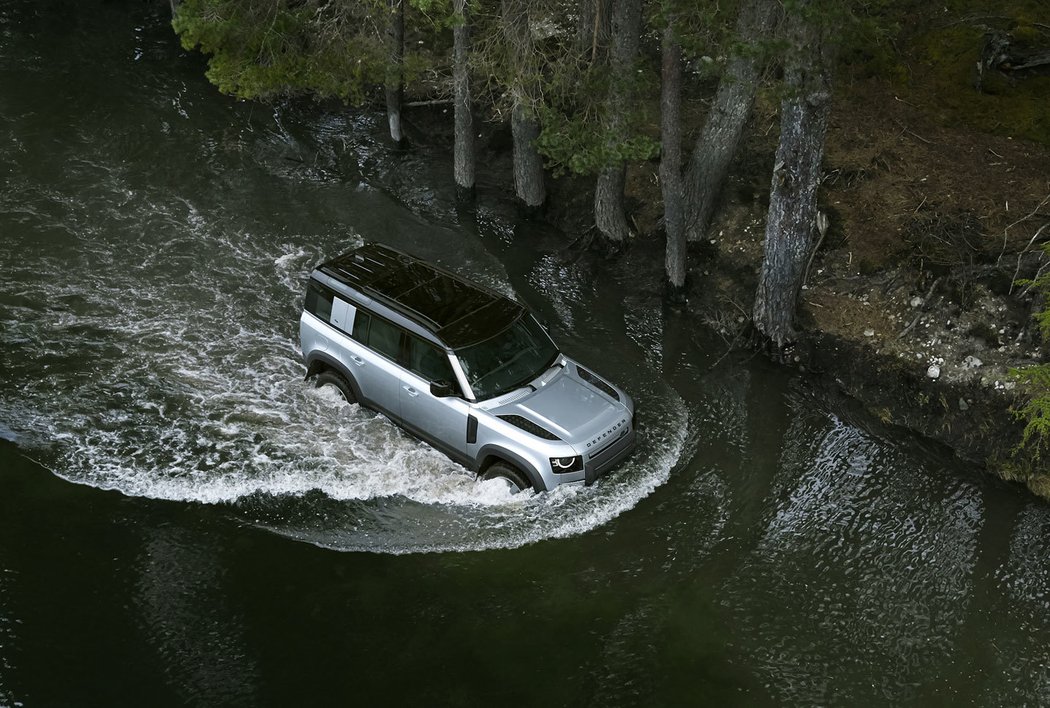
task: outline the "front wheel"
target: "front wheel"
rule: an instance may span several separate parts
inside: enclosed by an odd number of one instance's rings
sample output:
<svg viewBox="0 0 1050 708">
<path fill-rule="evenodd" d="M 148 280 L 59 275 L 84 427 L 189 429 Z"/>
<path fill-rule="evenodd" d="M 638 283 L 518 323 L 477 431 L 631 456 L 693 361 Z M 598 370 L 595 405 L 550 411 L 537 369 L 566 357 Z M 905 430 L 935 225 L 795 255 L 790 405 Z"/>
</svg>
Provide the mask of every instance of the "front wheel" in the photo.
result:
<svg viewBox="0 0 1050 708">
<path fill-rule="evenodd" d="M 496 462 L 489 467 L 482 475 L 482 480 L 489 480 L 498 479 L 504 482 L 515 493 L 528 489 L 532 486 L 528 481 L 525 475 L 518 469 L 504 462 Z"/>
<path fill-rule="evenodd" d="M 349 383 L 343 376 L 336 372 L 331 370 L 326 370 L 318 375 L 315 379 L 315 388 L 331 387 L 337 390 L 345 401 L 349 403 L 355 403 L 357 400 Z"/>
</svg>

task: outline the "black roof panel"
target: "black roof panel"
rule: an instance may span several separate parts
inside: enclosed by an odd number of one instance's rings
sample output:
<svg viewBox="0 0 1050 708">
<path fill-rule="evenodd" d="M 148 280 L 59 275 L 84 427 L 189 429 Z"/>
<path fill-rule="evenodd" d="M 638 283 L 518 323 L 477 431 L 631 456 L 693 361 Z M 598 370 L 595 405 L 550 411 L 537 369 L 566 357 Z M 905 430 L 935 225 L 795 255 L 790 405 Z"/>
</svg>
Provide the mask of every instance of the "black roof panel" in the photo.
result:
<svg viewBox="0 0 1050 708">
<path fill-rule="evenodd" d="M 510 299 L 404 253 L 380 244 L 368 243 L 359 248 L 343 254 L 320 265 L 319 270 L 376 299 L 432 331 L 454 349 L 482 341 L 503 330 L 525 312 L 524 307 Z"/>
</svg>

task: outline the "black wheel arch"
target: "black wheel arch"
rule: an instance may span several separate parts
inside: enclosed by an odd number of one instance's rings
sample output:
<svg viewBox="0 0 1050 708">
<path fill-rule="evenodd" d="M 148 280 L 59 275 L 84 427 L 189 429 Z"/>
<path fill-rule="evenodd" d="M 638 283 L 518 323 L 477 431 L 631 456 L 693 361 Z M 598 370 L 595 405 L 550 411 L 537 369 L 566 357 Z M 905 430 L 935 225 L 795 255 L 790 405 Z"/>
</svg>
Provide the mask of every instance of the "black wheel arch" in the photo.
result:
<svg viewBox="0 0 1050 708">
<path fill-rule="evenodd" d="M 307 369 L 305 380 L 309 380 L 325 371 L 332 371 L 343 377 L 348 383 L 355 397 L 358 401 L 362 401 L 361 391 L 353 375 L 337 360 L 333 357 L 322 352 L 314 352 L 306 359 Z"/>
<path fill-rule="evenodd" d="M 494 447 L 484 447 L 479 453 L 478 457 L 480 461 L 476 471 L 479 478 L 495 463 L 502 462 L 512 466 L 523 474 L 536 492 L 541 492 L 546 490 L 542 480 L 525 460 L 511 451 Z"/>
</svg>

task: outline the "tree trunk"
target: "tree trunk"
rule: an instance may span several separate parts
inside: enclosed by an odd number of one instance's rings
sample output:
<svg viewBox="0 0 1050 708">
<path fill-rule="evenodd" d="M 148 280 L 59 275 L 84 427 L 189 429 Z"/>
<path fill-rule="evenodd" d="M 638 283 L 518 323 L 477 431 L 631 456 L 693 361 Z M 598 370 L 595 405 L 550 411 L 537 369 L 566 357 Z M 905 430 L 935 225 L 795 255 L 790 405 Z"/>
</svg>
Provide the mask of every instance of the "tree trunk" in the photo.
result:
<svg viewBox="0 0 1050 708">
<path fill-rule="evenodd" d="M 816 213 L 816 199 L 830 108 L 830 49 L 825 43 L 824 32 L 811 21 L 796 15 L 791 18 L 794 47 L 785 70 L 787 97 L 781 102 L 781 133 L 773 175 L 764 246 L 764 256 L 753 313 L 755 328 L 779 351 L 796 339 L 793 320 L 806 261 L 810 251 Z"/>
<path fill-rule="evenodd" d="M 671 18 L 663 31 L 661 78 L 661 156 L 659 169 L 664 210 L 664 222 L 666 238 L 665 269 L 669 293 L 673 300 L 680 300 L 684 294 L 686 267 L 686 248 L 684 226 L 683 187 L 681 165 L 681 120 L 682 50 L 675 37 Z"/>
<path fill-rule="evenodd" d="M 596 63 L 603 60 L 604 51 L 607 46 L 610 32 L 611 0 L 579 0 L 578 7 L 577 47 L 580 55 L 587 58 L 590 63 Z"/>
<path fill-rule="evenodd" d="M 542 159 L 536 147 L 536 139 L 539 133 L 539 126 L 533 105 L 534 97 L 531 90 L 536 77 L 535 57 L 528 17 L 528 0 L 502 0 L 501 7 L 506 39 L 509 45 L 513 64 L 512 70 L 514 74 L 511 88 L 512 104 L 511 121 L 513 144 L 513 165 L 515 194 L 530 210 L 542 206 L 546 197 Z"/>
<path fill-rule="evenodd" d="M 385 92 L 387 113 L 391 138 L 396 143 L 402 143 L 403 137 L 401 115 L 404 73 L 403 68 L 404 44 L 404 0 L 387 0 L 390 14 L 388 30 L 388 54 L 390 63 L 387 70 Z"/>
<path fill-rule="evenodd" d="M 468 63 L 469 49 L 469 29 L 466 0 L 453 0 L 453 9 L 456 16 L 456 23 L 453 30 L 454 46 L 453 51 L 454 135 L 454 179 L 458 190 L 468 196 L 473 194 L 475 183 L 475 137 L 473 123 Z"/>
<path fill-rule="evenodd" d="M 528 209 L 535 209 L 543 205 L 546 197 L 542 158 L 536 148 L 536 140 L 539 135 L 539 125 L 533 115 L 527 99 L 516 95 L 511 120 L 514 149 L 513 160 L 515 194 Z"/>
<path fill-rule="evenodd" d="M 605 128 L 614 149 L 618 141 L 622 139 L 627 128 L 627 112 L 630 100 L 629 81 L 619 80 L 632 74 L 638 52 L 641 22 L 641 0 L 612 0 L 612 46 L 610 68 L 611 81 L 607 101 L 607 122 Z M 603 237 L 615 243 L 621 243 L 632 234 L 623 206 L 626 163 L 622 161 L 601 171 L 596 184 L 594 209 L 596 226 Z"/>
<path fill-rule="evenodd" d="M 692 241 L 701 240 L 705 235 L 731 162 L 752 109 L 762 65 L 760 59 L 748 53 L 738 54 L 731 59 L 721 80 L 711 109 L 707 117 L 701 134 L 695 144 L 685 179 L 686 203 L 690 205 L 686 217 L 687 238 Z M 739 41 L 752 45 L 766 37 L 773 26 L 775 3 L 771 0 L 746 0 L 740 11 L 736 27 Z"/>
</svg>

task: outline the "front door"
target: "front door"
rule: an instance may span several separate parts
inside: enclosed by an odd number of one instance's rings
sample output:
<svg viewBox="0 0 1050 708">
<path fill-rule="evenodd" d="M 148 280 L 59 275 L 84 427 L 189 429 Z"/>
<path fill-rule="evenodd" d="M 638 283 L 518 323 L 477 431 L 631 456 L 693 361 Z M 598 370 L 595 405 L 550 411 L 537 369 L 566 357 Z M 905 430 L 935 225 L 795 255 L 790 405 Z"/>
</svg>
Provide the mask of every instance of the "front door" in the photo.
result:
<svg viewBox="0 0 1050 708">
<path fill-rule="evenodd" d="M 401 417 L 404 425 L 415 433 L 455 459 L 461 460 L 465 457 L 467 422 L 470 407 L 465 400 L 459 396 L 436 397 L 430 391 L 431 382 L 450 383 L 458 390 L 447 353 L 430 343 L 413 335 L 407 335 L 405 370 L 401 373 L 399 393 Z"/>
</svg>

